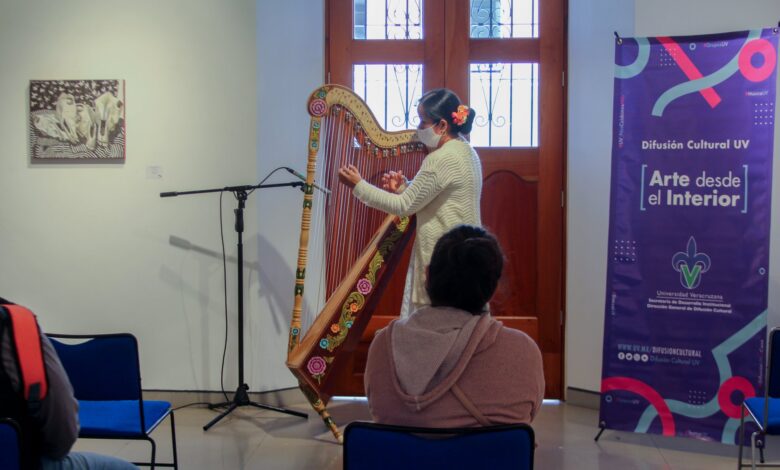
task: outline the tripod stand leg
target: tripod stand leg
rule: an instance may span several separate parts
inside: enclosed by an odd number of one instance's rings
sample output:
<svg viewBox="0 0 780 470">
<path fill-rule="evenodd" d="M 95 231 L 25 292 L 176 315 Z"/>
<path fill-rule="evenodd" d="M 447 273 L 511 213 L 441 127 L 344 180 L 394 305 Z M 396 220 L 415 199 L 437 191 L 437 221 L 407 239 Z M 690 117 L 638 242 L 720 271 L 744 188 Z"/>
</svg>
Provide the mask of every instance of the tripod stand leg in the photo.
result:
<svg viewBox="0 0 780 470">
<path fill-rule="evenodd" d="M 248 385 L 242 383 L 237 389 L 231 402 L 227 402 L 209 405 L 209 409 L 214 409 L 229 406 L 226 410 L 202 428 L 206 431 L 215 424 L 238 407 L 245 406 L 252 406 L 257 408 L 270 410 L 308 419 L 308 414 L 283 408 L 254 402 L 250 400 L 248 392 Z"/>
<path fill-rule="evenodd" d="M 597 435 L 595 436 L 594 441 L 598 442 L 598 441 L 602 434 L 605 430 L 606 429 L 606 425 L 604 423 L 600 423 L 599 426 L 600 429 Z"/>
<path fill-rule="evenodd" d="M 274 406 L 266 404 L 258 403 L 250 401 L 248 405 L 258 408 L 268 410 L 284 413 L 290 415 L 304 418 L 308 418 L 308 414 L 296 411 Z"/>
<path fill-rule="evenodd" d="M 236 403 L 232 403 L 226 410 L 216 417 L 206 425 L 203 428 L 204 431 L 206 431 L 222 419 L 227 415 L 237 408 L 238 405 Z"/>
<path fill-rule="evenodd" d="M 327 410 L 325 404 L 315 391 L 303 383 L 299 383 L 300 388 L 314 409 L 320 416 L 325 424 L 330 430 L 340 445 L 344 443 L 344 438 L 338 427 Z"/>
</svg>

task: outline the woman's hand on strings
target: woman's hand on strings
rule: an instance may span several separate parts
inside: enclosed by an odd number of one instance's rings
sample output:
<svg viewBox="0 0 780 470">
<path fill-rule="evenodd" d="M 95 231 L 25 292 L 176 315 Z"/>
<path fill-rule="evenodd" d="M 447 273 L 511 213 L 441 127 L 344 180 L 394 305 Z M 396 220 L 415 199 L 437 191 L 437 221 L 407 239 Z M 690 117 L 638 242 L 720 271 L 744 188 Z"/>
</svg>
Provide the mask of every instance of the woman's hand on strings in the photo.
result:
<svg viewBox="0 0 780 470">
<path fill-rule="evenodd" d="M 395 193 L 397 192 L 399 188 L 406 184 L 406 180 L 401 170 L 397 171 L 399 172 L 392 171 L 382 174 L 381 180 L 382 188 L 390 192 Z"/>
<path fill-rule="evenodd" d="M 356 166 L 350 164 L 350 165 L 343 166 L 338 170 L 338 174 L 340 182 L 346 185 L 351 188 L 355 188 L 353 187 L 362 180 L 362 178 Z"/>
</svg>

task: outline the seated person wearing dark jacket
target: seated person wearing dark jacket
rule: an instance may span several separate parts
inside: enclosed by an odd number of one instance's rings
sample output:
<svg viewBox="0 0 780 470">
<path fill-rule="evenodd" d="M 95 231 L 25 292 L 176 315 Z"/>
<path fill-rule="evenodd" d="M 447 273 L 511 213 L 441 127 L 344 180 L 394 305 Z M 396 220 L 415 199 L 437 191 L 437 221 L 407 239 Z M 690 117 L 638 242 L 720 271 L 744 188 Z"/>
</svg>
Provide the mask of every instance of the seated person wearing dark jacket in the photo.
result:
<svg viewBox="0 0 780 470">
<path fill-rule="evenodd" d="M 377 333 L 370 347 L 364 379 L 370 411 L 375 421 L 386 424 L 439 428 L 468 427 L 532 422 L 541 406 L 544 390 L 544 383 L 541 352 L 535 342 L 523 332 L 505 327 L 491 316 L 487 309 L 487 303 L 495 291 L 503 269 L 503 256 L 495 238 L 480 227 L 461 225 L 450 230 L 436 243 L 428 270 L 426 286 L 432 305 L 418 309 L 408 318 L 396 320 Z"/>
<path fill-rule="evenodd" d="M 24 469 L 91 470 L 130 470 L 138 467 L 119 459 L 92 453 L 69 451 L 79 436 L 78 403 L 67 375 L 51 343 L 38 327 L 43 362 L 48 386 L 43 400 L 26 400 L 24 396 L 15 343 L 11 335 L 10 312 L 2 305 L 14 305 L 0 297 L 0 417 L 9 417 L 20 423 L 23 452 L 22 461 Z"/>
</svg>

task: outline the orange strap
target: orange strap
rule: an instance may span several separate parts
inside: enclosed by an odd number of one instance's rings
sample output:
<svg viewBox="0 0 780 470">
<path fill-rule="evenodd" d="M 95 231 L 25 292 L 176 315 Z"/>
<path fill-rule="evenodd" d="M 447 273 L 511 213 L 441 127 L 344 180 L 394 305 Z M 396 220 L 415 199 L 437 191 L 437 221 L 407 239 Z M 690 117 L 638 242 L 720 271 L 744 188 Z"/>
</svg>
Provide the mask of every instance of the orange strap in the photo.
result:
<svg viewBox="0 0 780 470">
<path fill-rule="evenodd" d="M 3 305 L 9 315 L 12 326 L 13 339 L 15 343 L 20 370 L 20 378 L 22 383 L 25 400 L 42 400 L 47 394 L 47 382 L 41 342 L 40 333 L 34 314 L 26 308 L 16 305 Z"/>
</svg>

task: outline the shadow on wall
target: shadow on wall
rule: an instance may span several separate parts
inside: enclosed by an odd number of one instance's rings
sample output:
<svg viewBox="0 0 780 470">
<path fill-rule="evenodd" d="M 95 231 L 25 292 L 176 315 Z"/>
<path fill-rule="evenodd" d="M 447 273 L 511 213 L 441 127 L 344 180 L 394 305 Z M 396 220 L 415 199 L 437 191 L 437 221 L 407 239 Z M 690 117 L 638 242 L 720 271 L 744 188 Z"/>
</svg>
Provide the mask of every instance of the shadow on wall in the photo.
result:
<svg viewBox="0 0 780 470">
<path fill-rule="evenodd" d="M 279 252 L 265 237 L 258 235 L 256 242 L 257 251 L 259 259 L 257 270 L 259 275 L 258 294 L 259 298 L 265 300 L 270 310 L 269 314 L 274 323 L 274 329 L 278 333 L 288 337 L 292 310 L 294 302 L 294 293 L 295 279 L 294 266 L 290 267 L 286 259 L 290 258 L 289 254 Z M 310 312 L 308 303 L 304 300 L 303 312 Z"/>
<path fill-rule="evenodd" d="M 169 236 L 169 244 L 184 249 L 203 254 L 221 261 L 223 256 L 222 252 L 216 251 L 196 245 L 185 239 L 174 235 Z M 257 271 L 259 268 L 259 262 L 249 262 L 244 259 L 243 264 L 245 269 Z M 229 255 L 225 257 L 227 263 L 234 264 L 237 262 L 237 257 Z M 249 279 L 246 273 L 244 273 L 245 279 Z M 227 249 L 227 243 L 226 245 L 226 251 Z"/>
<path fill-rule="evenodd" d="M 180 293 L 181 311 L 176 315 L 182 318 L 188 333 L 200 331 L 200 338 L 187 336 L 187 349 L 190 357 L 197 358 L 196 344 L 200 345 L 200 360 L 191 361 L 192 380 L 197 384 L 202 384 L 204 379 L 220 369 L 220 358 L 211 352 L 217 350 L 222 351 L 223 343 L 213 344 L 211 336 L 215 329 L 222 330 L 224 326 L 224 318 L 213 313 L 222 310 L 223 300 L 209 294 L 216 278 L 222 278 L 222 252 L 199 246 L 182 237 L 169 235 L 169 244 L 196 256 L 183 256 L 179 268 L 162 265 L 159 278 Z M 244 286 L 256 286 L 256 290 L 244 289 L 245 323 L 250 312 L 247 308 L 261 307 L 273 322 L 273 332 L 287 339 L 294 298 L 295 273 L 286 260 L 290 258 L 289 254 L 281 253 L 263 236 L 259 235 L 244 241 L 245 258 L 249 247 L 256 247 L 257 261 L 244 261 Z M 229 330 L 231 337 L 237 334 L 236 297 L 235 285 L 237 256 L 226 256 L 228 281 L 227 297 Z M 193 271 L 184 265 L 189 260 L 197 263 L 195 284 L 187 281 L 184 276 L 185 270 Z M 225 367 L 224 383 L 234 383 L 237 378 L 235 367 Z M 234 347 L 227 347 L 226 364 L 233 364 L 236 360 Z M 305 302 L 303 312 L 310 312 L 309 304 Z M 235 244 L 230 249 L 226 239 L 226 250 L 235 250 Z M 312 320 L 304 318 L 304 325 Z M 193 299 L 196 306 L 193 312 Z M 200 363 L 197 369 L 195 363 Z"/>
<path fill-rule="evenodd" d="M 185 330 L 188 334 L 187 339 L 188 357 L 197 358 L 196 352 L 193 347 L 194 342 L 202 346 L 199 360 L 190 361 L 192 379 L 195 384 L 205 385 L 204 378 L 208 377 L 221 368 L 221 354 L 224 345 L 222 341 L 212 345 L 211 332 L 216 329 L 224 330 L 224 317 L 213 313 L 223 311 L 224 300 L 221 295 L 217 299 L 209 295 L 215 278 L 222 278 L 222 263 L 223 255 L 221 251 L 217 251 L 194 244 L 188 240 L 174 235 L 169 235 L 169 244 L 196 256 L 182 256 L 180 265 L 176 269 L 162 264 L 159 277 L 181 295 L 179 303 L 181 310 L 178 315 L 185 322 Z M 232 337 L 236 334 L 236 320 L 235 265 L 237 261 L 236 256 L 225 256 L 227 273 L 229 281 L 227 294 L 228 312 L 228 329 Z M 258 263 L 243 261 L 245 282 L 251 283 L 252 276 L 258 271 Z M 226 367 L 224 373 L 224 383 L 235 383 L 237 371 L 230 367 Z M 225 364 L 235 363 L 235 348 L 227 347 Z M 186 281 L 184 275 L 185 269 L 197 274 L 197 282 L 193 284 Z M 184 266 L 187 261 L 194 261 L 198 264 L 195 270 Z M 200 338 L 194 338 L 190 335 L 194 331 L 200 331 Z M 216 356 L 212 351 L 219 351 L 220 357 L 215 361 Z M 200 363 L 200 373 L 196 370 L 195 363 Z M 195 313 L 191 308 L 195 300 Z M 200 322 L 197 327 L 192 322 Z"/>
<path fill-rule="evenodd" d="M 295 282 L 294 270 L 290 268 L 283 255 L 264 236 L 258 235 L 255 241 L 245 241 L 245 253 L 247 246 L 256 245 L 259 261 L 243 261 L 245 285 L 252 285 L 253 278 L 256 272 L 258 278 L 256 295 L 267 302 L 274 325 L 275 332 L 282 333 L 286 336 L 289 330 L 289 324 L 294 298 L 293 294 Z M 170 245 L 187 250 L 202 254 L 221 262 L 223 253 L 196 245 L 183 238 L 172 235 L 168 238 Z M 188 292 L 198 297 L 202 305 L 207 305 L 209 300 L 203 289 L 197 290 L 181 285 L 182 293 Z M 226 256 L 226 262 L 234 267 L 228 267 L 228 273 L 235 273 L 236 256 Z M 229 286 L 228 297 L 229 304 L 235 303 L 235 292 L 231 292 Z M 251 293 L 245 290 L 245 306 Z M 305 301 L 303 312 L 310 311 L 308 303 Z M 182 280 L 177 276 L 177 286 Z"/>
</svg>

